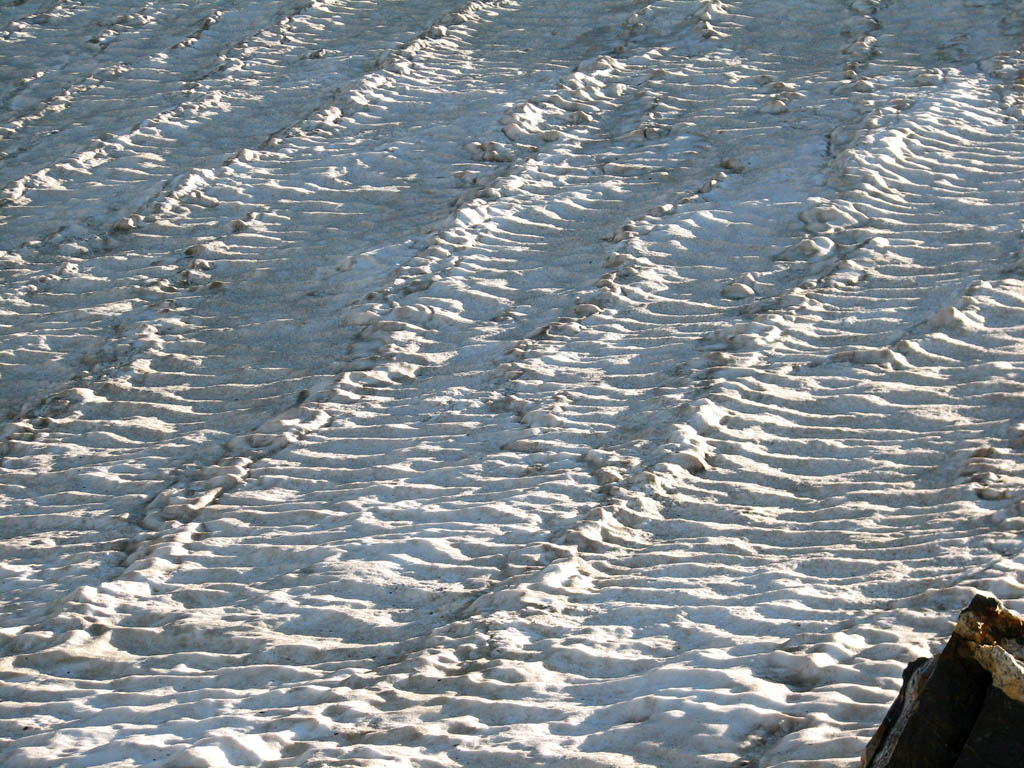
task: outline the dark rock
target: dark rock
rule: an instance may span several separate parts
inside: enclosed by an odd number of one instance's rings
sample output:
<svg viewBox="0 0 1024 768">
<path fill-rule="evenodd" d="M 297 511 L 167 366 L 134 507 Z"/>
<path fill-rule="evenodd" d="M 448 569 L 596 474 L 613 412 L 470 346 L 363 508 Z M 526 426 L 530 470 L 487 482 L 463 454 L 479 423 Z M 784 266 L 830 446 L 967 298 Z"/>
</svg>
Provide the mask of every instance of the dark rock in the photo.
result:
<svg viewBox="0 0 1024 768">
<path fill-rule="evenodd" d="M 996 598 L 978 594 L 960 615 L 955 630 L 942 652 L 931 659 L 918 659 L 905 669 L 903 688 L 865 751 L 862 761 L 863 768 L 1022 768 L 1024 764 L 1024 618 L 1006 609 Z"/>
<path fill-rule="evenodd" d="M 991 768 L 1019 768 L 1024 765 L 1024 703 L 1011 698 L 995 687 L 989 687 L 984 703 L 967 742 L 962 749 L 954 768 L 972 768 L 976 766 L 987 766 Z"/>
</svg>

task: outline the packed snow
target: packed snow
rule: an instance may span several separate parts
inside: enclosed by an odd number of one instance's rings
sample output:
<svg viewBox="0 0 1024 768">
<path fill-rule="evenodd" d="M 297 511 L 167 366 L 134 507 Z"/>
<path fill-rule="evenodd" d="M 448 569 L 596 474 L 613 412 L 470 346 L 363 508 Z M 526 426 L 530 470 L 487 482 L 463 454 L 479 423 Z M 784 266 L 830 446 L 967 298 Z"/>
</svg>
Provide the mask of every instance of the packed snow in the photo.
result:
<svg viewBox="0 0 1024 768">
<path fill-rule="evenodd" d="M 0 0 L 0 765 L 9 768 L 298 766 L 400 768 L 741 768 L 852 767 L 898 692 L 904 665 L 939 648 L 973 594 L 982 589 L 1024 609 L 1024 5 L 995 0 Z"/>
</svg>

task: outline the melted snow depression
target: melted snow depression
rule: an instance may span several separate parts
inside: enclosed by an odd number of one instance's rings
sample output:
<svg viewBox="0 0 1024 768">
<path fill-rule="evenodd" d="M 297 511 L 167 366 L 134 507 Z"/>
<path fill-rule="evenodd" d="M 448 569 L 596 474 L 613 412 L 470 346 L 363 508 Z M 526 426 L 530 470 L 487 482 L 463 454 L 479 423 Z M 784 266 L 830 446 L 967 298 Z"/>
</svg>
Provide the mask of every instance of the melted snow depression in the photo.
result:
<svg viewBox="0 0 1024 768">
<path fill-rule="evenodd" d="M 1024 608 L 1024 5 L 999 0 L 0 0 L 0 765 L 10 768 L 301 766 L 399 768 L 738 768 L 853 767 L 899 689 L 904 665 L 941 647 L 959 612 L 980 589 Z"/>
</svg>

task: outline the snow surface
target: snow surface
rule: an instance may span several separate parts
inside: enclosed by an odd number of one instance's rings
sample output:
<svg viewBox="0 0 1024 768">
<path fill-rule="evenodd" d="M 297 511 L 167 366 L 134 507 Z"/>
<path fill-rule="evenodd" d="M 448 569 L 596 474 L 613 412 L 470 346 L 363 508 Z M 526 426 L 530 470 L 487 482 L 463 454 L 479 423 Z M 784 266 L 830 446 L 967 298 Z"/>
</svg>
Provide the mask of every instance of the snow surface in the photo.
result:
<svg viewBox="0 0 1024 768">
<path fill-rule="evenodd" d="M 852 766 L 898 690 L 903 665 L 938 648 L 975 590 L 989 590 L 1020 610 L 1024 588 L 1024 259 L 1020 258 L 1024 193 L 1024 7 L 1002 0 L 900 0 L 1 0 L 0 5 L 0 409 L 0 765 L 9 768 L 109 766 L 726 767 Z"/>
</svg>

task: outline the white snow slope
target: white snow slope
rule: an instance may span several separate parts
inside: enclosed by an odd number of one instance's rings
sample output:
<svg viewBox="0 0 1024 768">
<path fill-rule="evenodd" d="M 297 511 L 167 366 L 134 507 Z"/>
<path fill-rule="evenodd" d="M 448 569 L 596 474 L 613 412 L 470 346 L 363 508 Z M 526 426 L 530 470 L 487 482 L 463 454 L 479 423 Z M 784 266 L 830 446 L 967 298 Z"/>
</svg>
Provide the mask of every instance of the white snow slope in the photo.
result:
<svg viewBox="0 0 1024 768">
<path fill-rule="evenodd" d="M 998 0 L 0 0 L 0 438 L 0 764 L 5 768 L 112 766 L 704 767 L 852 766 L 898 690 L 904 664 L 939 647 L 974 591 L 987 589 L 1019 609 L 1024 598 L 1024 129 L 1024 5 Z"/>
</svg>

